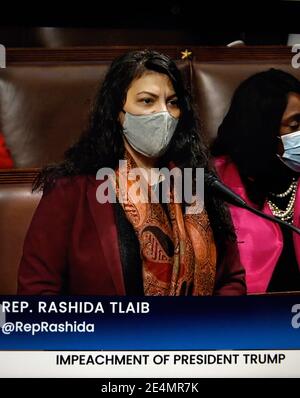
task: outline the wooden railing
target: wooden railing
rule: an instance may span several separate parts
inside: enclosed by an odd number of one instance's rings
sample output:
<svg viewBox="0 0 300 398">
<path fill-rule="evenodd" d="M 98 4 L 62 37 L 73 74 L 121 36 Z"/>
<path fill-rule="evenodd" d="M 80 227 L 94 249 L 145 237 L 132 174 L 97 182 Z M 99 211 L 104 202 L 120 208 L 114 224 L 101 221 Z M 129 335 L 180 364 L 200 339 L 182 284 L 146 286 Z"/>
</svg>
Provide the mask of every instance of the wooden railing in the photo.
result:
<svg viewBox="0 0 300 398">
<path fill-rule="evenodd" d="M 154 49 L 167 54 L 175 60 L 180 60 L 183 56 L 182 52 L 186 50 L 192 53 L 190 59 L 203 62 L 229 62 L 238 61 L 253 62 L 257 63 L 269 61 L 286 63 L 293 57 L 292 48 L 287 46 L 254 46 L 230 47 L 207 47 L 188 45 L 184 46 L 172 45 L 164 46 L 155 44 L 143 46 L 109 46 L 87 47 L 71 47 L 54 49 L 52 48 L 7 48 L 6 59 L 7 66 L 16 64 L 37 63 L 78 63 L 82 62 L 87 63 L 98 63 L 111 61 L 116 57 L 130 50 L 143 49 Z"/>
</svg>

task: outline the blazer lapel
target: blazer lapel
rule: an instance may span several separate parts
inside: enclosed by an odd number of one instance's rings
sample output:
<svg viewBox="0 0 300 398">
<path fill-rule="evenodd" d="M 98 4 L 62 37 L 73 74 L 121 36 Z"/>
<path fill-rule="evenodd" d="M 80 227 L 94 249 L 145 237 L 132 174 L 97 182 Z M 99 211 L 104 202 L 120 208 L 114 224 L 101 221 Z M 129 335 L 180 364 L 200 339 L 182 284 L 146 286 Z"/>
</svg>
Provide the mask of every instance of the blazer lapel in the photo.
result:
<svg viewBox="0 0 300 398">
<path fill-rule="evenodd" d="M 99 240 L 105 259 L 107 268 L 111 274 L 116 290 L 116 295 L 125 295 L 125 288 L 119 249 L 118 240 L 117 229 L 112 203 L 107 203 L 101 204 L 97 202 L 96 193 L 98 187 L 101 182 L 96 181 L 94 177 L 90 177 L 90 183 L 88 184 L 87 195 L 92 215 L 94 218 Z"/>
<path fill-rule="evenodd" d="M 300 226 L 300 179 L 298 179 L 298 184 L 296 194 L 293 224 L 299 228 Z M 299 271 L 300 269 L 300 237 L 297 233 L 293 233 L 294 243 L 295 250 L 298 263 Z"/>
</svg>

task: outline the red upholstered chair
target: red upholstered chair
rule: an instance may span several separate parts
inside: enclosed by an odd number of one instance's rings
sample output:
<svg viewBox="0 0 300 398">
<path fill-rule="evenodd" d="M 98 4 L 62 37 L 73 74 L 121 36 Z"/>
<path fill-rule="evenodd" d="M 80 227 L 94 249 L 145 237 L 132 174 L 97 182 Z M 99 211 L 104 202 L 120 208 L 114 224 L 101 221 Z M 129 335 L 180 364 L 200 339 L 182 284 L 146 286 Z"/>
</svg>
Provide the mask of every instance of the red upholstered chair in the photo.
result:
<svg viewBox="0 0 300 398">
<path fill-rule="evenodd" d="M 14 167 L 13 160 L 11 156 L 10 152 L 6 145 L 4 137 L 2 133 L 0 133 L 0 169 L 10 169 Z"/>
</svg>

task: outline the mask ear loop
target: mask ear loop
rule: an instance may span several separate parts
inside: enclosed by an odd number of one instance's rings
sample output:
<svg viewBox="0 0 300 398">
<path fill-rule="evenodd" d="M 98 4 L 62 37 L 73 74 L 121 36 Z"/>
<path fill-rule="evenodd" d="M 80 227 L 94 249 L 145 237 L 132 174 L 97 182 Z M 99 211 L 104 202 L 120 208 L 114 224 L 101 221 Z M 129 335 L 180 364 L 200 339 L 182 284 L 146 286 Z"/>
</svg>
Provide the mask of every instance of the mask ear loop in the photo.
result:
<svg viewBox="0 0 300 398">
<path fill-rule="evenodd" d="M 279 151 L 283 151 L 282 152 L 281 156 L 279 153 L 275 153 L 277 154 L 275 155 L 281 159 L 281 157 L 285 150 L 284 147 L 281 135 L 280 136 L 276 136 L 276 139 L 279 141 L 277 146 L 277 152 L 278 150 L 278 146 L 279 144 Z"/>
</svg>

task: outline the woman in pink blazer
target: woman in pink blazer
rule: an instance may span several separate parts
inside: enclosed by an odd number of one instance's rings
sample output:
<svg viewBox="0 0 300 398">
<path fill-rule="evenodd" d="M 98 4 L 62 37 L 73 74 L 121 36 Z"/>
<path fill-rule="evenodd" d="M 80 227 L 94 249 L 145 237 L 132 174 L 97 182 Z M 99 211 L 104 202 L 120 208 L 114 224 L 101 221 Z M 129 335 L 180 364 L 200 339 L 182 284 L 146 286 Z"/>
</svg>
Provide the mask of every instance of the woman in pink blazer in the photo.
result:
<svg viewBox="0 0 300 398">
<path fill-rule="evenodd" d="M 212 147 L 212 152 L 215 157 L 215 166 L 222 181 L 251 205 L 298 227 L 300 226 L 300 196 L 299 183 L 300 161 L 300 83 L 294 76 L 279 70 L 271 69 L 252 76 L 242 83 L 235 92 L 228 112 L 218 131 L 218 135 Z M 246 280 L 248 293 L 255 293 L 289 291 L 300 291 L 300 236 L 277 224 L 259 217 L 241 208 L 230 206 L 231 213 L 238 239 L 241 260 L 246 270 Z"/>
</svg>

